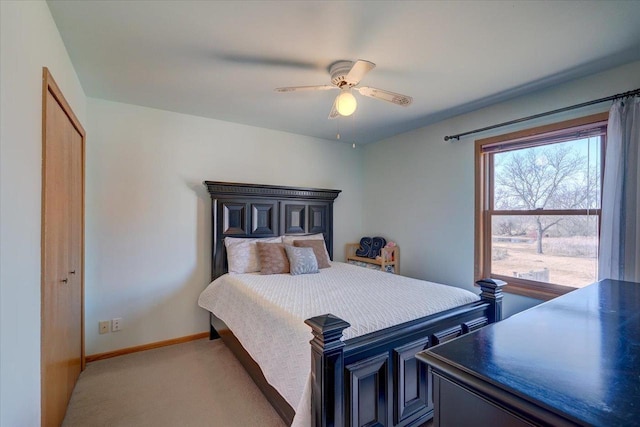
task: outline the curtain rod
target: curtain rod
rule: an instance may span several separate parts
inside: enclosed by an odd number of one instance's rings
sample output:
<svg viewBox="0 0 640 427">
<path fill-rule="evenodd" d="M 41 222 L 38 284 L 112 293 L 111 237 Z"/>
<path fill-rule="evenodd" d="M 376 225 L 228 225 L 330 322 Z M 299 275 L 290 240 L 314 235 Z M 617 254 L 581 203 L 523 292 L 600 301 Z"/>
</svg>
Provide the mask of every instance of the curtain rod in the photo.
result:
<svg viewBox="0 0 640 427">
<path fill-rule="evenodd" d="M 454 139 L 459 140 L 460 137 L 493 129 L 534 119 L 554 114 L 584 107 L 612 100 L 638 95 L 640 95 L 640 88 L 634 90 L 618 94 L 611 96 L 590 101 L 554 110 L 518 119 L 490 126 L 454 135 L 446 136 L 444 137 L 444 141 L 448 141 Z"/>
</svg>

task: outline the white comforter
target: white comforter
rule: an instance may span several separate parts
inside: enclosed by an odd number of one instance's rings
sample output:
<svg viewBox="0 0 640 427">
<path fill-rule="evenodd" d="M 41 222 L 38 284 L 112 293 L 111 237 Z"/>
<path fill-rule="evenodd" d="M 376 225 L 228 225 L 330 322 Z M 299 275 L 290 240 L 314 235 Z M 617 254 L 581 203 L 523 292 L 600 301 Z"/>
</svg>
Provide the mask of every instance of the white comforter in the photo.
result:
<svg viewBox="0 0 640 427">
<path fill-rule="evenodd" d="M 333 261 L 331 268 L 322 269 L 318 274 L 293 275 L 227 274 L 212 282 L 200 295 L 198 304 L 224 321 L 252 357 L 260 366 L 266 379 L 296 411 L 293 426 L 310 426 L 310 377 L 311 361 L 309 341 L 312 337 L 310 328 L 303 321 L 308 318 L 329 313 L 336 315 L 352 325 L 344 331 L 344 340 L 479 300 L 479 296 L 462 289 L 371 270 Z"/>
</svg>

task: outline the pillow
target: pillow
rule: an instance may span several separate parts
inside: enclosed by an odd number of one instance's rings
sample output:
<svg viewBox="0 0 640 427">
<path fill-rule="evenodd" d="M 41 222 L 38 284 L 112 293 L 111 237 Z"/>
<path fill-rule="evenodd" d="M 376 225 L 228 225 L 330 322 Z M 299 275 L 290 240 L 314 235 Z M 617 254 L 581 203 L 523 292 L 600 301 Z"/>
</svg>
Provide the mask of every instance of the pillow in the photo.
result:
<svg viewBox="0 0 640 427">
<path fill-rule="evenodd" d="M 320 240 L 324 242 L 324 237 L 322 233 L 316 233 L 318 234 L 304 235 L 288 235 L 282 236 L 284 245 L 294 245 L 294 241 L 311 240 Z M 325 249 L 324 249 L 327 259 L 331 259 L 325 245 Z"/>
<path fill-rule="evenodd" d="M 295 275 L 313 273 L 318 273 L 318 266 L 316 257 L 312 248 L 297 247 L 286 245 L 285 248 L 290 264 L 290 271 L 291 275 Z"/>
<path fill-rule="evenodd" d="M 361 257 L 366 257 L 364 258 L 370 257 L 371 252 L 372 238 L 370 237 L 362 237 L 359 242 L 360 246 L 357 250 L 356 249 L 355 255 Z"/>
<path fill-rule="evenodd" d="M 316 257 L 318 266 L 319 269 L 331 267 L 329 258 L 326 252 L 324 241 L 318 240 L 294 240 L 294 247 L 305 247 L 312 248 Z"/>
<path fill-rule="evenodd" d="M 282 236 L 283 242 L 286 245 L 293 245 L 293 242 L 297 240 L 324 240 L 324 237 L 322 233 L 316 233 L 318 234 L 298 235 L 286 235 Z"/>
<path fill-rule="evenodd" d="M 260 264 L 258 256 L 256 243 L 259 241 L 267 243 L 282 243 L 282 237 L 268 238 L 239 238 L 225 237 L 224 241 L 227 252 L 228 270 L 231 273 L 250 273 L 260 271 Z"/>
<path fill-rule="evenodd" d="M 363 237 L 360 241 L 360 248 L 355 251 L 356 256 L 372 258 L 373 259 L 380 255 L 381 249 L 387 244 L 386 239 L 379 237 Z"/>
<path fill-rule="evenodd" d="M 257 247 L 259 261 L 261 266 L 261 274 L 273 274 L 290 273 L 290 268 L 289 261 L 285 249 L 285 245 L 281 243 L 266 243 L 260 241 L 256 243 Z"/>
</svg>

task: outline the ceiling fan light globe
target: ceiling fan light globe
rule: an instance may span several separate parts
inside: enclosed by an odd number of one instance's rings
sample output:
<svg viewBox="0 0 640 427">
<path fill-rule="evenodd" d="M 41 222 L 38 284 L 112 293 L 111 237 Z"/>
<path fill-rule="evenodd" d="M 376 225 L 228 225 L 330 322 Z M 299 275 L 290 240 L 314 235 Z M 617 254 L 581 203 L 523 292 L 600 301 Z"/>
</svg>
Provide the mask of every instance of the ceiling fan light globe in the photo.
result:
<svg viewBox="0 0 640 427">
<path fill-rule="evenodd" d="M 336 99 L 336 109 L 340 115 L 345 116 L 349 116 L 355 112 L 357 105 L 356 99 L 350 91 L 343 91 Z"/>
</svg>

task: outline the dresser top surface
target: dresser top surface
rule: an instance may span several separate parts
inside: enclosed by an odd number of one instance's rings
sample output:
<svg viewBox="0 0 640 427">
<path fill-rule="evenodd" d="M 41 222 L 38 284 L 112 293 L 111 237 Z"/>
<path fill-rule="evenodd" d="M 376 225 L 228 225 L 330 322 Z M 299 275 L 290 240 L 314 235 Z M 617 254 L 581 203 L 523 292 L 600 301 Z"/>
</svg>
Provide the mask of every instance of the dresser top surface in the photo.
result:
<svg viewBox="0 0 640 427">
<path fill-rule="evenodd" d="M 510 318 L 424 352 L 428 359 L 433 358 L 464 371 L 517 395 L 570 418 L 581 424 L 602 425 L 636 425 L 640 420 L 640 283 L 603 280 L 515 315 Z"/>
</svg>

